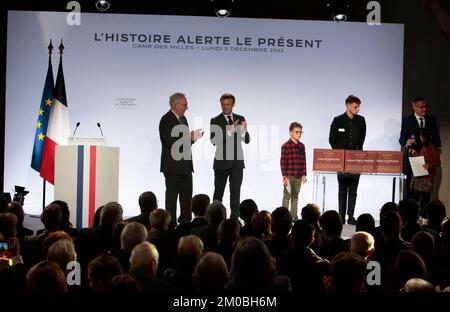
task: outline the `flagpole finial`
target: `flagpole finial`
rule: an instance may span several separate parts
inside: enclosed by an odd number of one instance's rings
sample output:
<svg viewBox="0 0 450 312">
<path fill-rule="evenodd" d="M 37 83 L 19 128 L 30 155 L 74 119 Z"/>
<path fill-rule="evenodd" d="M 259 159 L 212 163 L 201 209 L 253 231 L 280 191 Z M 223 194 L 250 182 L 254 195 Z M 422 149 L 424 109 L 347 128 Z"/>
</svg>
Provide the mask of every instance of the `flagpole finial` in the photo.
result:
<svg viewBox="0 0 450 312">
<path fill-rule="evenodd" d="M 64 47 L 63 43 L 63 39 L 61 37 L 61 42 L 59 46 L 60 54 L 61 56 L 63 53 Z"/>
<path fill-rule="evenodd" d="M 53 47 L 51 38 L 50 37 L 50 42 L 48 46 L 49 55 L 53 54 L 52 53 Z"/>
</svg>

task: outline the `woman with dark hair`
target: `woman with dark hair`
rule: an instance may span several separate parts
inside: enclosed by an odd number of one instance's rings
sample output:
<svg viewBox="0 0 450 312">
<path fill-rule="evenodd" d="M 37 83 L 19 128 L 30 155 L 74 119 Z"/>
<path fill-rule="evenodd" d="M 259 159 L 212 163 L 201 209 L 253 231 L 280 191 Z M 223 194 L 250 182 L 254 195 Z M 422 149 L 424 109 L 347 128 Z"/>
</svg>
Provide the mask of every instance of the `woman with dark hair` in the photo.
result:
<svg viewBox="0 0 450 312">
<path fill-rule="evenodd" d="M 67 292 L 68 290 L 65 276 L 62 270 L 57 264 L 47 260 L 43 260 L 37 264 L 32 267 L 29 271 L 27 275 L 27 282 L 25 292 L 45 293 L 52 293 Z"/>
<path fill-rule="evenodd" d="M 428 128 L 422 128 L 420 135 L 420 139 L 423 145 L 419 153 L 413 151 L 413 156 L 423 156 L 425 161 L 424 169 L 428 170 L 429 174 L 425 176 L 412 178 L 410 188 L 415 191 L 414 197 L 420 203 L 420 216 L 423 218 L 427 218 L 426 207 L 430 201 L 431 194 L 433 190 L 433 182 L 436 174 L 436 170 L 441 166 L 440 154 L 438 148 L 433 143 L 433 134 Z"/>
</svg>

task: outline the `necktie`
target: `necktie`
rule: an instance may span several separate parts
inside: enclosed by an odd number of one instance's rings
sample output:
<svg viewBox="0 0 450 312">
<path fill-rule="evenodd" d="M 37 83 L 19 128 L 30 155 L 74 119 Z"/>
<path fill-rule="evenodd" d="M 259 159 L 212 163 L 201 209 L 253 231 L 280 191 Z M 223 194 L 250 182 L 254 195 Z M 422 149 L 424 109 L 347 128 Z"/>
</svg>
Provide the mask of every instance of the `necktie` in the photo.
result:
<svg viewBox="0 0 450 312">
<path fill-rule="evenodd" d="M 228 115 L 227 117 L 228 121 L 228 125 L 233 125 L 233 121 L 231 117 L 231 115 Z"/>
<path fill-rule="evenodd" d="M 424 126 L 424 121 L 422 117 L 419 118 L 420 122 L 419 127 L 422 129 Z"/>
</svg>

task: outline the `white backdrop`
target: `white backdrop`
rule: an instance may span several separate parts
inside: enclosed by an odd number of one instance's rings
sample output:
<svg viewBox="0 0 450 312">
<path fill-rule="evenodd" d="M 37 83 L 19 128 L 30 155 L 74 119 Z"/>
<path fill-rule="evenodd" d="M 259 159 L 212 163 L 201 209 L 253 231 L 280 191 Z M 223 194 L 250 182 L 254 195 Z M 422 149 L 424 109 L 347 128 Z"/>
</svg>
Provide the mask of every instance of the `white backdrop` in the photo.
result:
<svg viewBox="0 0 450 312">
<path fill-rule="evenodd" d="M 25 200 L 26 213 L 40 213 L 42 198 L 42 179 L 30 166 L 37 113 L 45 78 L 47 63 L 47 45 L 51 37 L 56 48 L 63 37 L 65 47 L 63 60 L 70 120 L 73 128 L 78 120 L 81 124 L 76 135 L 95 137 L 101 135 L 95 123 L 100 122 L 109 145 L 120 147 L 120 200 L 128 217 L 139 212 L 137 201 L 140 192 L 151 190 L 158 196 L 160 208 L 164 206 L 164 177 L 159 171 L 161 150 L 158 131 L 159 118 L 169 109 L 168 97 L 179 90 L 187 95 L 189 109 L 186 114 L 191 128 L 205 128 L 205 137 L 194 145 L 194 193 L 213 194 L 213 149 L 208 137 L 210 118 L 220 113 L 219 96 L 228 91 L 236 96 L 235 112 L 246 116 L 252 141 L 245 149 L 246 166 L 240 200 L 253 197 L 261 209 L 272 210 L 281 205 L 282 191 L 279 163 L 280 147 L 289 138 L 288 127 L 292 121 L 298 121 L 304 125 L 303 141 L 307 149 L 309 182 L 301 190 L 300 207 L 312 200 L 312 148 L 329 148 L 328 133 L 332 118 L 344 112 L 346 95 L 354 94 L 362 98 L 361 115 L 365 116 L 368 127 L 365 150 L 399 150 L 398 139 L 401 121 L 403 56 L 403 25 L 391 24 L 372 26 L 362 23 L 351 23 L 229 18 L 100 14 L 82 14 L 81 26 L 66 25 L 66 13 L 12 11 L 8 17 L 5 153 L 5 191 L 11 191 L 15 185 L 23 185 L 30 191 Z M 361 177 L 355 216 L 368 211 L 377 218 L 380 206 L 391 198 L 391 179 L 386 177 Z M 329 177 L 327 187 L 327 209 L 337 209 L 337 185 L 335 177 Z M 55 48 L 52 60 L 56 78 L 59 53 Z M 53 200 L 53 187 L 48 185 L 47 202 Z M 153 43 L 154 34 L 161 36 L 167 43 Z M 223 203 L 228 207 L 228 188 Z"/>
</svg>

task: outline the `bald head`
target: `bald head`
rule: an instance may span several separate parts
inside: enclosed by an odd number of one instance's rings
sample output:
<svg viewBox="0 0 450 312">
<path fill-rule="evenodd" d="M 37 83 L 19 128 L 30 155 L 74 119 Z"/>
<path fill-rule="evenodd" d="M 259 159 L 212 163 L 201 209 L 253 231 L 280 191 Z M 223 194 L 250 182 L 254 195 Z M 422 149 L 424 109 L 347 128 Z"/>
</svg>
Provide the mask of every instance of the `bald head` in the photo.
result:
<svg viewBox="0 0 450 312">
<path fill-rule="evenodd" d="M 436 291 L 432 284 L 429 282 L 425 280 L 418 278 L 412 278 L 407 281 L 403 289 L 404 292 L 408 292 L 427 293 L 432 293 L 436 292 Z"/>
<path fill-rule="evenodd" d="M 354 233 L 351 239 L 350 251 L 355 253 L 365 258 L 369 257 L 373 252 L 374 250 L 374 240 L 373 236 L 369 233 L 363 231 L 359 231 L 359 232 Z"/>
<path fill-rule="evenodd" d="M 130 259 L 130 269 L 138 269 L 142 271 L 146 274 L 153 277 L 156 276 L 159 260 L 159 253 L 154 245 L 146 241 L 146 242 L 141 243 L 134 247 L 131 254 Z"/>
</svg>

